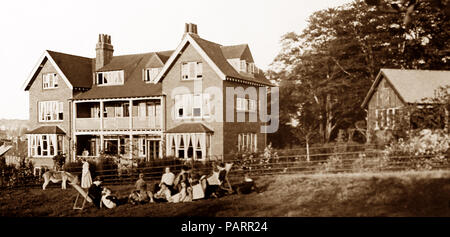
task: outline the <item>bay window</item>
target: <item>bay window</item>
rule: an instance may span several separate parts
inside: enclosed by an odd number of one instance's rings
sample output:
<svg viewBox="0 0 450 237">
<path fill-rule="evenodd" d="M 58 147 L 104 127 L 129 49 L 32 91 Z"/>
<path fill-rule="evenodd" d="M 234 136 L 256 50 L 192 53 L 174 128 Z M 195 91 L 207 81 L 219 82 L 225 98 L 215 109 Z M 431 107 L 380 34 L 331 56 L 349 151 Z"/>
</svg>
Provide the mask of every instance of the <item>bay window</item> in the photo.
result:
<svg viewBox="0 0 450 237">
<path fill-rule="evenodd" d="M 59 153 L 63 153 L 63 136 L 56 134 L 28 134 L 28 157 L 53 157 Z"/>
<path fill-rule="evenodd" d="M 188 159 L 205 159 L 210 153 L 210 144 L 211 134 L 203 133 L 169 133 L 166 137 L 166 149 L 168 153 L 168 156 L 176 156 L 177 158 Z"/>
</svg>

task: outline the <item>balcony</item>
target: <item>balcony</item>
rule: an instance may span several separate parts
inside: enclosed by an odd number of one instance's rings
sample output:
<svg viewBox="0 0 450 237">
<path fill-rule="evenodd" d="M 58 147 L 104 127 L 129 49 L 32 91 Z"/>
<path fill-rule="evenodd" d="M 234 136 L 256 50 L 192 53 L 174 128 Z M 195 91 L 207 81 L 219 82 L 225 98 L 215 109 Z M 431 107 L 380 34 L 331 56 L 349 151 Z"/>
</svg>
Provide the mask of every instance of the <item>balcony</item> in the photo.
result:
<svg viewBox="0 0 450 237">
<path fill-rule="evenodd" d="M 116 117 L 114 118 L 103 118 L 103 129 L 106 130 L 125 130 L 130 128 L 129 121 L 131 120 L 127 117 Z"/>
<path fill-rule="evenodd" d="M 76 118 L 75 122 L 75 126 L 76 130 L 99 130 L 100 128 L 100 118 Z"/>
<path fill-rule="evenodd" d="M 134 129 L 161 129 L 161 119 L 158 117 L 133 117 L 133 122 L 132 120 L 133 128 Z"/>
<path fill-rule="evenodd" d="M 132 117 L 132 129 L 136 130 L 153 129 L 162 129 L 160 117 Z M 112 118 L 103 118 L 103 130 L 130 130 L 130 117 L 114 117 Z M 101 118 L 75 118 L 75 130 L 100 130 Z"/>
</svg>

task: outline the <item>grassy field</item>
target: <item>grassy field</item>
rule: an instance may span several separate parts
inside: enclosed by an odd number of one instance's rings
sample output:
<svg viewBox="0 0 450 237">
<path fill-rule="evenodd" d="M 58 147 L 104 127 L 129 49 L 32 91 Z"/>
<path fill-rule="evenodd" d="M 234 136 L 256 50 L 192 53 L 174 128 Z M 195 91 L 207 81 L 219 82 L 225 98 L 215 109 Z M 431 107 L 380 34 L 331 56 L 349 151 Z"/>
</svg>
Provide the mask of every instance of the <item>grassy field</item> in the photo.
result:
<svg viewBox="0 0 450 237">
<path fill-rule="evenodd" d="M 71 187 L 66 190 L 62 190 L 56 184 L 51 188 L 44 191 L 38 188 L 9 190 L 0 191 L 0 216 L 33 217 L 51 216 L 60 217 L 149 217 L 185 216 L 230 217 L 253 217 L 268 216 L 272 217 L 301 216 L 406 216 L 450 216 L 450 171 L 434 171 L 430 172 L 412 172 L 369 174 L 301 175 L 283 175 L 259 178 L 256 183 L 262 188 L 260 193 L 254 193 L 246 195 L 232 195 L 217 199 L 196 201 L 191 203 L 151 203 L 137 206 L 126 204 L 113 209 L 104 209 L 98 210 L 91 203 L 82 211 L 72 209 L 77 192 Z M 132 185 L 125 186 L 110 186 L 114 193 L 120 197 L 126 197 L 132 189 Z"/>
</svg>

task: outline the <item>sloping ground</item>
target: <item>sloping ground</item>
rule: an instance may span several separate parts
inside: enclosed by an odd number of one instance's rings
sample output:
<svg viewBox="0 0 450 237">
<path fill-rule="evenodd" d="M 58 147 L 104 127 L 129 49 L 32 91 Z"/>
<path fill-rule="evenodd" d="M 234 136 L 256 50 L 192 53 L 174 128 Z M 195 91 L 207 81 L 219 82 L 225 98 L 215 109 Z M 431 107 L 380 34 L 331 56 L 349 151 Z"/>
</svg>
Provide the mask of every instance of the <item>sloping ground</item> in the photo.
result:
<svg viewBox="0 0 450 237">
<path fill-rule="evenodd" d="M 191 203 L 163 204 L 148 204 L 136 206 L 126 204 L 111 210 L 104 209 L 98 210 L 89 203 L 83 212 L 71 209 L 77 193 L 73 188 L 62 190 L 56 185 L 45 191 L 39 189 L 19 190 L 8 190 L 0 191 L 0 216 L 106 216 L 129 217 L 162 216 L 329 216 L 450 216 L 450 171 L 434 171 L 432 172 L 413 172 L 370 174 L 303 175 L 282 175 L 275 177 L 265 177 L 257 180 L 257 184 L 261 188 L 261 192 L 247 195 L 232 195 L 219 199 L 195 201 Z M 126 197 L 133 187 L 129 186 L 112 186 L 111 189 L 120 197 Z"/>
</svg>

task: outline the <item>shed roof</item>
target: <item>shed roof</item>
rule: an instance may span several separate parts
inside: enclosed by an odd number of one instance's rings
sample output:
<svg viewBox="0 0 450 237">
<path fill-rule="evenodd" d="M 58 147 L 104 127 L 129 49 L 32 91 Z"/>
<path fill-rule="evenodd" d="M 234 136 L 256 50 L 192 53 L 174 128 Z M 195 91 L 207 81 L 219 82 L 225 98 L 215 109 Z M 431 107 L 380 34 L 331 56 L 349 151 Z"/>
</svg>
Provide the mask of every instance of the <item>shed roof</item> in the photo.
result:
<svg viewBox="0 0 450 237">
<path fill-rule="evenodd" d="M 399 95 L 403 102 L 408 103 L 424 103 L 431 102 L 426 98 L 432 98 L 436 96 L 435 92 L 438 88 L 450 85 L 450 71 L 440 70 L 422 70 L 400 69 L 381 69 L 370 89 L 365 99 L 362 104 L 363 109 L 367 105 L 380 82 L 384 77 L 392 85 Z"/>
</svg>

